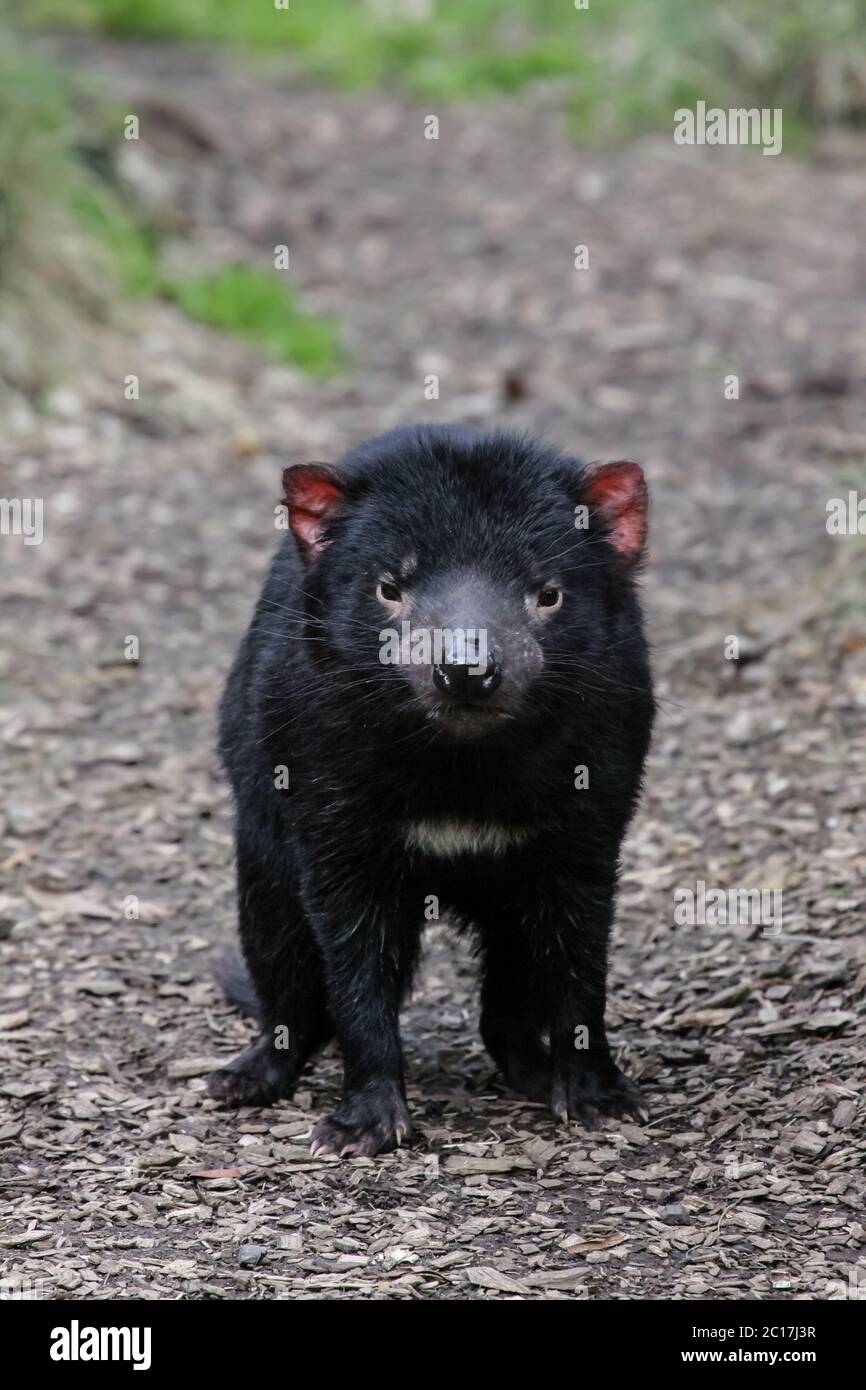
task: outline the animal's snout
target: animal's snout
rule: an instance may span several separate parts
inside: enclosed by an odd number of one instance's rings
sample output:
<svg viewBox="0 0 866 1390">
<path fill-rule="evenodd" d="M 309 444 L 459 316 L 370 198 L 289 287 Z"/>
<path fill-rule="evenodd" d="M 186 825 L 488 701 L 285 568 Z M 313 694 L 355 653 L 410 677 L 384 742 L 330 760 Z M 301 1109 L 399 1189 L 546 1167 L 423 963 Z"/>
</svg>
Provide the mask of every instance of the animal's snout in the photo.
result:
<svg viewBox="0 0 866 1390">
<path fill-rule="evenodd" d="M 476 703 L 484 700 L 498 688 L 502 679 L 501 667 L 492 654 L 486 655 L 486 663 L 479 662 L 477 652 L 474 657 L 467 653 L 462 661 L 445 661 L 433 666 L 432 677 L 437 690 L 448 699 L 458 703 Z"/>
</svg>

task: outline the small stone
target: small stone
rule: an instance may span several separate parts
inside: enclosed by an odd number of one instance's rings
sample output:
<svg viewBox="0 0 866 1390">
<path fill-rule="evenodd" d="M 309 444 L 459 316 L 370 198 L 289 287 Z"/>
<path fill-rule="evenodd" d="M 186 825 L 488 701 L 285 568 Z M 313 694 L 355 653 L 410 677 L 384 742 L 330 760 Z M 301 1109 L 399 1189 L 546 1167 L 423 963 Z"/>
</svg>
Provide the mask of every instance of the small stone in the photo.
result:
<svg viewBox="0 0 866 1390">
<path fill-rule="evenodd" d="M 835 1109 L 833 1115 L 833 1125 L 838 1128 L 847 1128 L 850 1124 L 854 1116 L 856 1109 L 856 1101 L 852 1099 L 840 1100 Z"/>
<path fill-rule="evenodd" d="M 213 1057 L 192 1056 L 176 1059 L 168 1062 L 166 1070 L 168 1077 L 172 1079 L 189 1079 L 206 1074 L 224 1065 L 224 1061 Z"/>
<path fill-rule="evenodd" d="M 790 1146 L 793 1152 L 800 1153 L 809 1157 L 818 1157 L 825 1151 L 827 1141 L 811 1131 L 803 1130 L 793 1140 Z"/>
<path fill-rule="evenodd" d="M 682 1204 L 673 1204 L 659 1208 L 658 1219 L 667 1224 L 687 1224 L 692 1218 L 692 1214 Z"/>
<path fill-rule="evenodd" d="M 730 1223 L 741 1227 L 749 1231 L 760 1233 L 766 1228 L 766 1218 L 755 1212 L 743 1208 L 739 1208 L 730 1212 L 728 1218 Z"/>
</svg>

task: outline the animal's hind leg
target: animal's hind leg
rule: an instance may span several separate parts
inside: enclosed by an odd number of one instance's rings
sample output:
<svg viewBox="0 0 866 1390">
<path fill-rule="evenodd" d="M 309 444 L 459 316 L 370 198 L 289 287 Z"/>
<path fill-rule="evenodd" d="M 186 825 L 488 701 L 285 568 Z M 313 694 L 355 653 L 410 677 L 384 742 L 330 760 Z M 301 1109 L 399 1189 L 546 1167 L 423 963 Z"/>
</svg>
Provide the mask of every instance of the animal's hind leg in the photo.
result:
<svg viewBox="0 0 866 1390">
<path fill-rule="evenodd" d="M 211 1096 L 226 1105 L 264 1105 L 291 1095 L 307 1059 L 332 1036 L 333 1026 L 328 1014 L 321 958 L 301 908 L 291 863 L 277 836 L 250 845 L 240 833 L 237 848 L 237 877 L 240 932 L 244 953 L 259 1002 L 260 1037 L 245 1052 L 209 1076 L 208 1087 Z"/>
</svg>

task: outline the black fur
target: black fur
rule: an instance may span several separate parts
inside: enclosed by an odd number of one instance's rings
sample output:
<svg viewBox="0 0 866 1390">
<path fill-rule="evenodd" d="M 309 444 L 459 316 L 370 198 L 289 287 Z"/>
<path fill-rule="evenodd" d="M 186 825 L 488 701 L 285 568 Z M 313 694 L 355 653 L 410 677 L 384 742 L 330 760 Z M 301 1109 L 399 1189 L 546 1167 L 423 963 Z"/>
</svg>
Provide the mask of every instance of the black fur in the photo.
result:
<svg viewBox="0 0 866 1390">
<path fill-rule="evenodd" d="M 282 541 L 232 671 L 221 706 L 221 753 L 235 796 L 240 936 L 258 999 L 262 1034 L 252 1048 L 210 1078 L 211 1094 L 228 1104 L 262 1104 L 290 1094 L 307 1059 L 336 1032 L 344 1060 L 344 1095 L 336 1112 L 317 1126 L 313 1151 L 368 1154 L 392 1147 L 411 1134 L 397 1017 L 418 956 L 421 927 L 436 897 L 442 917 L 473 929 L 482 957 L 481 1033 L 509 1084 L 564 1117 L 583 1119 L 635 1110 L 636 1092 L 611 1059 L 604 1024 L 608 939 L 614 907 L 620 845 L 638 796 L 654 708 L 632 556 L 626 564 L 614 546 L 614 521 L 593 502 L 587 530 L 574 526 L 590 475 L 579 462 L 514 434 L 477 434 L 459 428 L 421 427 L 390 432 L 351 451 L 334 472 L 346 496 L 306 557 L 291 533 Z M 432 688 L 431 668 L 381 665 L 380 631 L 396 625 L 375 592 L 383 572 L 412 597 L 414 619 L 489 623 L 502 681 L 483 709 L 449 703 Z M 432 853 L 429 829 L 467 825 L 494 828 L 479 848 Z M 564 598 L 552 615 L 535 606 L 538 588 L 555 580 Z M 578 766 L 588 769 L 588 787 L 574 787 Z M 288 768 L 289 788 L 277 789 L 280 767 Z"/>
</svg>

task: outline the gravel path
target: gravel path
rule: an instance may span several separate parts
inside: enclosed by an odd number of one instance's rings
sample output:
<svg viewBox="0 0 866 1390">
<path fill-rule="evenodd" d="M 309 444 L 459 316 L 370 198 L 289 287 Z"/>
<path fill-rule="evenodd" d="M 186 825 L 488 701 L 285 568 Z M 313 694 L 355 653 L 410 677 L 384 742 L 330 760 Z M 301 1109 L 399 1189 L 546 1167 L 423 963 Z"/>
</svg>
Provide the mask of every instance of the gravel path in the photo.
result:
<svg viewBox="0 0 866 1390">
<path fill-rule="evenodd" d="M 186 321 L 170 307 L 137 308 L 38 417 L 9 401 L 0 493 L 45 498 L 44 544 L 4 537 L 0 725 L 4 811 L 0 811 L 0 1276 L 45 1297 L 829 1298 L 866 1284 L 862 1128 L 866 761 L 866 542 L 826 532 L 826 500 L 865 488 L 866 358 L 863 141 L 825 147 L 814 164 L 727 149 L 689 151 L 655 138 L 610 155 L 577 151 L 565 140 L 555 87 L 500 106 L 440 110 L 440 140 L 424 140 L 425 109 L 376 95 L 340 96 L 188 53 L 77 44 L 68 59 L 98 73 L 123 110 L 141 113 L 143 141 L 120 151 L 120 170 L 151 210 L 183 233 L 167 253 L 172 263 L 200 269 L 236 258 L 267 264 L 283 242 L 306 307 L 340 318 L 352 370 L 321 385 Z M 423 1141 L 412 1151 L 339 1165 L 308 1157 L 309 1127 L 338 1093 L 338 1057 L 320 1059 L 292 1104 L 225 1114 L 204 1097 L 206 1070 L 242 1047 L 250 1028 L 222 1002 L 212 980 L 214 955 L 234 931 L 228 802 L 213 752 L 215 701 L 274 543 L 272 511 L 284 462 L 335 456 L 350 442 L 395 423 L 428 419 L 524 425 L 589 457 L 638 457 L 646 466 L 655 505 L 646 588 L 662 702 L 644 804 L 628 841 L 612 971 L 611 1036 L 651 1107 L 648 1126 L 565 1127 L 503 1090 L 479 1042 L 472 962 L 445 928 L 435 928 L 405 1025 L 410 1100 Z M 781 889 L 783 912 L 777 927 L 676 925 L 674 890 Z M 140 401 L 123 400 L 126 374 L 140 376 Z M 575 245 L 589 246 L 589 270 L 573 269 Z M 439 376 L 440 399 L 424 400 L 427 375 Z M 739 664 L 724 658 L 729 636 L 741 639 Z M 729 373 L 739 375 L 740 399 L 724 399 Z M 131 635 L 141 643 L 138 665 L 123 655 Z"/>
</svg>

